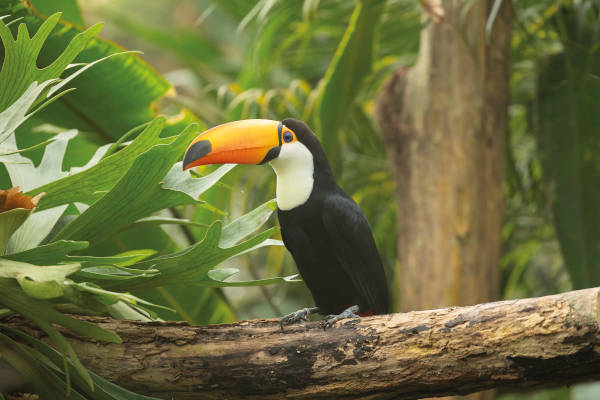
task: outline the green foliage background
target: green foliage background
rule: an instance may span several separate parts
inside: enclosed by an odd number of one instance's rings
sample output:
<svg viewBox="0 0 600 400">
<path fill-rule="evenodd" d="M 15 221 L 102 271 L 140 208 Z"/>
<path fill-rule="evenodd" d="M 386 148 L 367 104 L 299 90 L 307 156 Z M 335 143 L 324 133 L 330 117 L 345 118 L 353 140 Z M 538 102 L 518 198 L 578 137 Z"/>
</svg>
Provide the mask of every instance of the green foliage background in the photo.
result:
<svg viewBox="0 0 600 400">
<path fill-rule="evenodd" d="M 53 72 L 24 74 L 21 70 L 0 71 L 0 113 L 21 96 L 33 79 L 67 78 L 73 69 L 62 72 L 69 62 L 89 63 L 128 49 L 143 50 L 144 54 L 112 55 L 73 79 L 63 89 L 74 88 L 21 123 L 14 136 L 19 150 L 39 146 L 19 154 L 34 162 L 28 173 L 34 174 L 49 149 L 65 153 L 54 165 L 55 177 L 42 185 L 27 187 L 28 194 L 46 193 L 32 217 L 57 207 L 65 207 L 40 247 L 15 251 L 4 259 L 38 265 L 43 260 L 56 264 L 58 276 L 73 282 L 52 289 L 56 276 L 34 279 L 42 292 L 56 290 L 63 308 L 66 291 L 87 296 L 85 306 L 104 312 L 123 318 L 135 310 L 137 317 L 179 319 L 200 324 L 232 321 L 237 318 L 272 317 L 311 304 L 310 296 L 302 284 L 215 289 L 237 267 L 246 286 L 283 280 L 255 281 L 263 277 L 286 276 L 296 272 L 291 259 L 281 246 L 268 246 L 224 263 L 210 277 L 207 272 L 219 262 L 256 244 L 277 244 L 267 239 L 278 234 L 270 228 L 244 242 L 234 231 L 250 234 L 270 218 L 275 183 L 268 167 L 238 167 L 231 171 L 209 167 L 199 172 L 205 176 L 181 185 L 169 167 L 179 160 L 189 138 L 205 127 L 242 118 L 299 118 L 308 122 L 320 135 L 341 186 L 358 201 L 370 221 L 389 276 L 394 273 L 396 245 L 394 187 L 381 136 L 373 122 L 374 100 L 382 83 L 396 67 L 416 62 L 423 8 L 414 0 L 285 0 L 228 0 L 118 1 L 34 0 L 32 10 L 19 0 L 0 0 L 0 14 L 15 35 L 18 24 L 25 23 L 32 34 L 57 10 L 63 14 L 33 61 L 45 68 L 62 55 L 68 43 L 81 42 L 71 58 Z M 598 189 L 600 182 L 600 62 L 600 6 L 596 0 L 515 0 L 511 85 L 510 126 L 507 147 L 507 213 L 503 232 L 502 293 L 505 298 L 534 296 L 600 285 L 600 219 Z M 49 375 L 29 357 L 34 348 L 62 368 L 61 356 L 29 338 L 29 348 L 2 334 L 0 350 L 39 373 L 48 387 L 64 391 L 69 375 Z M 20 265 L 2 276 L 13 296 L 34 305 L 35 288 L 25 288 L 41 271 Z M 582 386 L 525 394 L 502 394 L 505 399 L 583 399 L 600 397 L 598 386 Z M 88 378 L 72 356 L 74 390 L 84 391 L 90 380 L 106 385 L 93 375 Z M 236 249 L 212 258 L 207 256 L 220 240 Z M 0 189 L 11 187 L 8 168 L 0 168 Z M 180 285 L 202 270 L 202 287 Z M 99 27 L 83 28 L 98 21 L 106 21 L 99 38 Z M 188 260 L 192 269 L 179 270 L 180 260 Z M 149 309 L 137 298 L 166 308 Z M 72 295 L 66 303 L 81 306 Z M 32 105 L 39 108 L 45 91 Z M 78 169 L 93 160 L 88 169 L 78 173 Z M 6 89 L 18 81 L 21 89 Z M 77 135 L 64 133 L 77 128 Z M 249 228 L 240 230 L 240 220 Z"/>
</svg>

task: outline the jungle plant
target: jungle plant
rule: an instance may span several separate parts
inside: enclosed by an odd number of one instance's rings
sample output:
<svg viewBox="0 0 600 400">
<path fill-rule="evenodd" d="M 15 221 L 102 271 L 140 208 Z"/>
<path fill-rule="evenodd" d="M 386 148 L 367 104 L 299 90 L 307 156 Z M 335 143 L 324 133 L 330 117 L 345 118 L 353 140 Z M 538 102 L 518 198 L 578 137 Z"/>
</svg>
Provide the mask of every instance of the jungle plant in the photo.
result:
<svg viewBox="0 0 600 400">
<path fill-rule="evenodd" d="M 128 60 L 111 64 L 122 66 L 125 74 L 156 74 L 131 54 L 118 51 L 95 37 L 102 26 L 97 25 L 85 30 L 63 23 L 57 13 L 43 20 L 27 9 L 18 7 L 0 21 L 0 37 L 5 51 L 0 78 L 0 164 L 5 173 L 0 182 L 0 311 L 3 316 L 15 314 L 42 328 L 56 349 L 21 332 L 0 325 L 0 355 L 27 379 L 43 398 L 83 398 L 106 399 L 143 398 L 118 387 L 89 372 L 83 365 L 57 326 L 105 342 L 119 342 L 120 338 L 114 333 L 69 314 L 80 313 L 143 320 L 157 319 L 156 308 L 165 308 L 128 293 L 135 290 L 159 287 L 171 284 L 210 287 L 258 285 L 289 281 L 290 277 L 238 282 L 226 281 L 238 270 L 215 267 L 226 259 L 260 247 L 280 244 L 271 239 L 277 228 L 271 228 L 253 235 L 267 220 L 275 207 L 272 200 L 224 226 L 220 220 L 206 226 L 201 240 L 180 251 L 162 251 L 152 248 L 140 248 L 112 254 L 102 250 L 102 246 L 126 230 L 156 228 L 160 225 L 198 226 L 194 221 L 157 215 L 160 211 L 190 204 L 212 208 L 198 198 L 233 167 L 225 166 L 196 179 L 182 170 L 180 159 L 189 142 L 200 132 L 201 123 L 188 124 L 193 118 L 189 113 L 175 124 L 168 125 L 165 117 L 159 116 L 130 130 L 114 142 L 97 147 L 84 165 L 65 167 L 67 150 L 81 132 L 60 127 L 93 121 L 84 101 L 77 103 L 78 111 L 68 107 L 73 98 L 63 102 L 67 84 L 81 83 L 80 96 L 91 96 L 85 89 L 87 80 L 74 80 L 91 68 L 121 57 Z M 18 131 L 28 123 L 57 123 L 49 118 L 70 113 L 72 118 L 58 119 L 59 126 L 41 127 L 56 133 L 29 147 L 20 146 Z M 132 112 L 103 123 L 115 136 L 113 124 L 120 119 L 125 126 L 132 123 Z M 148 99 L 143 96 L 130 109 L 148 113 Z M 104 45 L 105 55 L 92 60 L 72 63 L 96 51 Z M 38 164 L 23 155 L 33 151 L 43 152 Z M 52 48 L 58 48 L 61 41 L 65 45 L 50 63 Z M 29 26 L 37 26 L 37 33 L 30 38 Z M 137 63 L 137 72 L 123 67 Z M 56 114 L 41 114 L 53 106 Z M 10 28 L 18 23 L 16 38 Z M 28 128 L 21 130 L 27 135 L 36 135 Z"/>
</svg>

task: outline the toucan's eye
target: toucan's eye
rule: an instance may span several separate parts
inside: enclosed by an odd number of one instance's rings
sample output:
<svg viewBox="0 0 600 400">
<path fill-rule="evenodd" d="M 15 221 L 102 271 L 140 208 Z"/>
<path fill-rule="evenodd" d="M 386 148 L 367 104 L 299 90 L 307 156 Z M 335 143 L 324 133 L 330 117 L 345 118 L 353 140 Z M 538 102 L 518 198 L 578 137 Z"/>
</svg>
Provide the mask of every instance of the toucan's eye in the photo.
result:
<svg viewBox="0 0 600 400">
<path fill-rule="evenodd" d="M 293 139 L 293 134 L 289 131 L 285 131 L 283 135 L 283 140 L 286 142 L 291 142 Z"/>
</svg>

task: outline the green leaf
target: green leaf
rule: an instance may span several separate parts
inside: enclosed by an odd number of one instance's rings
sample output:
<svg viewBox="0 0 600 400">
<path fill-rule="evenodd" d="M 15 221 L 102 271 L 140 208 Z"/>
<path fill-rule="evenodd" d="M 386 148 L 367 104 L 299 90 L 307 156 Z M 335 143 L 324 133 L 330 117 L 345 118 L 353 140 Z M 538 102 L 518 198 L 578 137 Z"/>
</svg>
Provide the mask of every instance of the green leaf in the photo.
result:
<svg viewBox="0 0 600 400">
<path fill-rule="evenodd" d="M 113 265 L 121 267 L 126 267 L 135 263 L 143 260 L 157 253 L 156 250 L 150 249 L 140 249 L 138 250 L 131 250 L 112 256 L 70 256 L 68 260 L 80 262 L 83 267 L 87 267 L 108 265 Z M 128 269 L 123 268 L 124 271 Z"/>
<path fill-rule="evenodd" d="M 81 269 L 77 274 L 78 277 L 101 283 L 102 280 L 108 280 L 112 281 L 117 280 L 123 280 L 132 279 L 139 276 L 149 277 L 156 276 L 159 274 L 158 270 L 151 269 L 134 273 L 130 273 L 120 268 L 109 266 L 105 266 L 101 267 L 93 267 Z"/>
<path fill-rule="evenodd" d="M 120 338 L 115 334 L 96 325 L 65 316 L 55 310 L 45 302 L 26 296 L 19 288 L 12 285 L 8 279 L 0 279 L 0 303 L 6 307 L 19 313 L 24 317 L 34 322 L 43 330 L 47 333 L 50 338 L 59 348 L 63 354 L 68 356 L 72 361 L 76 370 L 92 389 L 93 383 L 88 373 L 79 360 L 76 354 L 68 342 L 52 324 L 58 324 L 73 331 L 90 337 L 109 342 L 120 343 Z"/>
<path fill-rule="evenodd" d="M 233 256 L 242 254 L 255 248 L 270 245 L 280 245 L 281 241 L 269 240 L 276 229 L 272 228 L 238 245 L 234 245 L 242 239 L 258 229 L 266 222 L 276 207 L 275 201 L 271 200 L 247 214 L 240 217 L 221 230 L 221 222 L 215 222 L 208 230 L 204 239 L 191 247 L 181 252 L 136 263 L 131 267 L 143 270 L 151 268 L 160 271 L 160 274 L 154 277 L 138 277 L 120 282 L 105 282 L 105 287 L 117 288 L 128 290 L 176 284 L 205 284 L 209 286 L 214 286 L 213 279 L 209 278 L 207 273 L 221 262 Z"/>
<path fill-rule="evenodd" d="M 285 277 L 276 277 L 256 280 L 244 281 L 236 281 L 226 282 L 227 279 L 240 271 L 234 268 L 221 268 L 208 271 L 207 275 L 212 281 L 203 282 L 203 285 L 217 287 L 238 287 L 261 286 L 279 283 L 289 283 L 302 282 L 302 279 L 297 279 L 299 275 L 297 274 Z"/>
<path fill-rule="evenodd" d="M 193 138 L 197 136 L 199 129 L 199 125 L 192 125 L 187 128 L 169 145 L 156 145 L 136 159 L 129 170 L 109 192 L 86 210 L 57 235 L 57 239 L 85 240 L 93 242 L 101 241 L 117 230 L 155 212 L 172 206 L 195 203 L 194 199 L 181 192 L 161 188 L 161 182 L 168 172 L 175 173 L 172 167 L 182 155 Z M 187 174 L 181 169 L 178 174 Z M 219 169 L 213 174 L 220 174 Z"/>
<path fill-rule="evenodd" d="M 163 117 L 154 119 L 133 142 L 120 151 L 101 160 L 95 165 L 83 171 L 38 187 L 30 192 L 37 194 L 42 192 L 46 193 L 38 205 L 38 209 L 42 210 L 64 204 L 75 202 L 90 204 L 102 196 L 104 192 L 110 190 L 128 170 L 138 156 L 157 144 L 163 142 L 159 136 L 164 126 L 165 121 Z"/>
<path fill-rule="evenodd" d="M 41 211 L 34 212 L 17 230 L 11 237 L 8 243 L 6 253 L 9 254 L 20 252 L 31 249 L 35 247 L 42 242 L 50 232 L 68 206 L 64 205 Z"/>
<path fill-rule="evenodd" d="M 598 208 L 600 201 L 600 144 L 600 112 L 600 78 L 600 56 L 596 50 L 598 44 L 590 27 L 579 32 L 573 15 L 565 13 L 566 25 L 564 51 L 549 58 L 542 66 L 539 81 L 538 111 L 532 115 L 539 116 L 537 138 L 542 157 L 543 177 L 548 187 L 553 189 L 552 208 L 556 230 L 566 266 L 574 288 L 578 289 L 600 285 L 600 215 Z M 580 37 L 576 47 L 570 42 Z"/>
<path fill-rule="evenodd" d="M 199 178 L 192 178 L 190 174 L 191 173 L 183 172 L 182 162 L 176 162 L 164 178 L 162 185 L 163 188 L 184 193 L 194 200 L 198 200 L 200 195 L 218 182 L 221 178 L 235 167 L 235 164 L 228 164 L 220 166 L 219 168 L 210 174 Z"/>
<path fill-rule="evenodd" d="M 45 263 L 52 265 L 66 260 L 69 253 L 86 249 L 89 245 L 88 242 L 81 242 L 63 240 L 40 246 L 24 251 L 3 256 L 3 258 L 11 260 L 25 262 L 37 265 L 41 265 Z"/>
<path fill-rule="evenodd" d="M 156 216 L 152 216 L 148 217 L 142 218 L 134 222 L 129 228 L 139 228 L 140 226 L 149 225 L 149 226 L 156 225 L 178 225 L 200 227 L 207 227 L 207 225 L 190 220 L 189 219 L 175 218 Z"/>
<path fill-rule="evenodd" d="M 21 313 L 25 317 L 37 323 L 42 322 L 53 323 L 61 325 L 75 332 L 100 340 L 113 343 L 121 343 L 120 339 L 117 335 L 94 324 L 66 316 L 55 310 L 45 302 L 28 297 L 20 290 L 7 284 L 1 279 L 0 284 L 2 288 L 0 295 L 0 302 L 9 308 Z"/>
<path fill-rule="evenodd" d="M 77 314 L 100 315 L 104 315 L 109 312 L 109 308 L 106 303 L 102 302 L 100 298 L 94 295 L 77 289 L 71 286 L 72 280 L 66 279 L 62 287 L 63 291 L 63 297 L 52 302 L 61 304 L 61 312 L 66 313 L 72 312 Z M 76 278 L 79 271 L 72 277 Z"/>
<path fill-rule="evenodd" d="M 31 114 L 27 115 L 27 112 L 45 89 L 50 85 L 56 82 L 56 80 L 48 80 L 39 84 L 35 81 L 29 85 L 18 99 L 0 113 L 0 144 L 3 144 L 8 138 Z M 9 155 L 16 151 L 13 149 L 3 147 L 1 156 Z M 7 162 L 12 161 L 4 157 L 0 157 L 0 161 Z M 3 24 L 0 21 L 0 26 Z"/>
<path fill-rule="evenodd" d="M 66 276 L 73 274 L 81 267 L 80 264 L 76 264 L 45 266 L 39 266 L 27 263 L 3 259 L 0 259 L 0 277 L 16 279 L 25 293 L 34 298 L 43 299 L 57 298 L 63 295 L 62 286 Z"/>
<path fill-rule="evenodd" d="M 325 75 L 323 79 L 321 92 L 317 104 L 317 132 L 321 134 L 323 146 L 329 156 L 334 170 L 339 169 L 339 151 L 336 151 L 341 143 L 339 135 L 344 126 L 351 108 L 364 80 L 371 73 L 375 30 L 386 1 L 380 0 L 358 0 L 348 26 Z"/>
<path fill-rule="evenodd" d="M 76 0 L 54 0 L 50 1 L 44 0 L 30 0 L 31 3 L 40 14 L 46 15 L 50 15 L 58 11 L 62 12 L 61 18 L 66 21 L 82 26 L 84 25 L 84 23 L 79 6 Z"/>
<path fill-rule="evenodd" d="M 223 248 L 231 247 L 245 237 L 254 232 L 267 221 L 277 206 L 276 200 L 271 200 L 246 214 L 236 219 L 223 228 L 222 234 L 218 245 Z"/>
<path fill-rule="evenodd" d="M 182 319 L 191 324 L 198 325 L 202 325 L 232 322 L 236 320 L 234 311 L 228 300 L 219 289 L 205 287 L 186 285 L 175 285 L 136 291 L 140 296 L 149 300 L 166 304 L 175 309 L 177 313 L 162 312 L 160 309 L 156 311 L 164 320 L 177 320 Z"/>
<path fill-rule="evenodd" d="M 0 74 L 0 93 L 4 93 L 0 100 L 0 110 L 4 110 L 21 96 L 33 82 L 47 82 L 53 79 L 59 78 L 62 73 L 75 58 L 88 44 L 93 37 L 101 30 L 102 24 L 97 24 L 86 30 L 72 35 L 68 40 L 68 45 L 62 47 L 61 51 L 47 63 L 47 67 L 39 69 L 35 63 L 40 57 L 40 52 L 48 37 L 59 21 L 60 13 L 56 13 L 37 25 L 37 33 L 30 39 L 27 26 L 24 22 L 19 24 L 17 37 L 15 41 L 10 29 L 0 20 L 0 38 L 4 46 L 4 60 Z M 6 9 L 7 5 L 5 1 L 0 2 L 0 10 Z M 48 55 L 47 51 L 42 55 Z"/>
<path fill-rule="evenodd" d="M 150 249 L 128 251 L 114 256 L 97 257 L 93 256 L 76 256 L 67 258 L 71 261 L 78 261 L 82 263 L 83 268 L 77 272 L 77 277 L 98 282 L 104 280 L 120 280 L 131 279 L 137 276 L 151 277 L 159 274 L 158 270 L 150 268 L 142 270 L 133 268 L 128 268 L 128 266 L 138 262 L 156 253 L 156 250 Z"/>
<path fill-rule="evenodd" d="M 28 382 L 32 384 L 37 394 L 46 399 L 51 399 L 66 398 L 67 391 L 65 385 L 55 379 L 54 375 L 48 371 L 34 354 L 21 344 L 16 342 L 4 334 L 0 333 L 0 356 L 15 368 Z M 60 361 L 60 356 L 57 352 L 57 357 Z M 15 331 L 11 330 L 11 333 Z M 63 363 L 59 362 L 59 365 Z"/>
<path fill-rule="evenodd" d="M 33 210 L 20 208 L 16 208 L 0 213 L 0 256 L 5 254 L 6 247 L 10 238 L 15 231 L 23 224 Z"/>
<path fill-rule="evenodd" d="M 137 277 L 126 281 L 112 282 L 107 282 L 102 286 L 115 290 L 130 290 L 164 286 L 176 284 L 202 284 L 208 281 L 207 272 L 224 260 L 234 256 L 239 255 L 256 248 L 273 244 L 267 239 L 274 234 L 276 228 L 269 229 L 235 246 L 227 248 L 218 247 L 222 228 L 222 224 L 218 221 L 213 223 L 206 233 L 205 238 L 184 251 L 159 257 L 138 263 L 131 266 L 139 269 L 154 268 L 160 271 L 160 275 L 153 277 Z"/>
<path fill-rule="evenodd" d="M 157 113 L 156 103 L 164 96 L 174 95 L 171 85 L 154 69 L 137 56 L 129 54 L 124 56 L 113 57 L 101 63 L 75 79 L 72 84 L 78 89 L 60 99 L 60 107 L 67 110 L 77 122 L 73 127 L 93 132 L 105 142 L 113 141 L 130 129 L 156 117 Z M 122 52 L 122 48 L 110 41 L 94 36 L 100 31 L 101 25 L 96 25 L 83 33 L 81 27 L 58 20 L 58 14 L 46 18 L 35 11 L 28 2 L 20 2 L 16 3 L 11 0 L 0 0 L 0 14 L 12 14 L 15 18 L 22 17 L 25 24 L 32 30 L 44 25 L 49 21 L 58 26 L 57 30 L 47 33 L 48 39 L 44 44 L 44 51 L 39 54 L 38 61 L 41 65 L 47 65 L 65 50 L 66 45 L 75 41 L 79 44 L 83 41 L 77 38 L 92 31 L 82 51 L 75 61 L 79 63 L 89 63 L 111 54 Z M 184 110 L 169 121 L 176 131 L 196 119 L 188 112 Z M 44 115 L 44 118 L 52 118 L 52 115 Z M 12 103 L 12 98 L 7 103 Z"/>
<path fill-rule="evenodd" d="M 93 382 L 86 368 L 82 365 L 75 352 L 69 343 L 53 325 L 44 319 L 34 317 L 30 314 L 30 319 L 40 327 L 56 345 L 60 350 L 65 360 L 69 358 L 73 361 L 74 369 L 84 380 L 90 388 L 93 388 Z M 68 383 L 70 380 L 70 372 L 65 368 L 66 379 Z M 21 312 L 26 318 L 26 315 Z"/>
<path fill-rule="evenodd" d="M 3 149 L 1 145 L 0 147 L 0 156 L 12 155 L 12 154 L 25 152 L 42 148 L 46 147 L 48 144 L 54 141 L 52 138 L 47 140 L 26 148 L 21 149 L 11 150 L 4 148 Z M 6 162 L 11 162 L 8 160 L 6 160 Z M 0 162 L 2 162 L 1 159 Z"/>
<path fill-rule="evenodd" d="M 84 282 L 83 283 L 69 282 L 68 284 L 73 287 L 79 289 L 77 290 L 88 292 L 94 294 L 99 300 L 105 304 L 110 305 L 114 304 L 120 301 L 136 304 L 140 304 L 148 306 L 160 308 L 175 312 L 168 307 L 157 305 L 130 294 L 114 292 L 100 288 L 99 286 Z"/>
<path fill-rule="evenodd" d="M 116 303 L 109 306 L 109 312 L 112 317 L 116 319 L 134 320 L 141 321 L 152 321 L 157 319 L 152 317 L 148 313 L 142 310 L 136 308 L 130 303 L 120 301 Z"/>
<path fill-rule="evenodd" d="M 1 157 L 3 161 L 15 161 L 5 164 L 13 186 L 19 186 L 25 191 L 29 190 L 36 186 L 42 185 L 67 175 L 68 173 L 62 171 L 62 162 L 69 141 L 78 133 L 72 130 L 57 135 L 54 141 L 46 146 L 43 158 L 38 167 L 34 166 L 31 160 L 17 153 Z M 7 245 L 7 253 L 13 253 L 30 249 L 38 245 L 50 232 L 65 210 L 67 205 L 46 210 L 34 212 L 27 220 L 13 235 Z M 10 135 L 6 141 L 9 148 L 17 148 L 14 135 Z"/>
<path fill-rule="evenodd" d="M 159 399 L 136 394 L 120 387 L 89 371 L 94 384 L 94 389 L 93 391 L 88 388 L 84 380 L 77 376 L 73 376 L 73 382 L 75 386 L 83 391 L 88 398 L 95 400 L 157 400 Z M 18 336 L 22 340 L 46 357 L 56 366 L 62 365 L 62 359 L 61 354 L 47 344 L 20 331 L 7 327 L 3 327 L 12 335 Z M 69 366 L 73 368 L 74 364 L 68 359 Z"/>
</svg>

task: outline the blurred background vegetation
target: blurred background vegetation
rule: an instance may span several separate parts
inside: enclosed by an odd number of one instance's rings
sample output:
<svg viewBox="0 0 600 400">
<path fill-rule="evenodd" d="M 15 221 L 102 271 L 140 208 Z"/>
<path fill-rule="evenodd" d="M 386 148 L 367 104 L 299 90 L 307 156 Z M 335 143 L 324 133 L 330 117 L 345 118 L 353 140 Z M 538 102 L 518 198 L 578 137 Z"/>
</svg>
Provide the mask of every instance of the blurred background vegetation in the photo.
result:
<svg viewBox="0 0 600 400">
<path fill-rule="evenodd" d="M 351 33 L 356 2 L 345 0 L 256 0 L 88 0 L 79 2 L 80 11 L 63 5 L 61 1 L 32 1 L 42 15 L 63 10 L 63 18 L 75 24 L 88 26 L 99 21 L 105 22 L 101 35 L 127 49 L 143 50 L 142 59 L 158 71 L 174 88 L 151 104 L 154 111 L 184 121 L 199 120 L 207 126 L 244 118 L 282 119 L 290 116 L 307 121 L 321 135 L 339 183 L 360 204 L 371 224 L 389 277 L 395 276 L 397 235 L 394 194 L 396 189 L 386 155 L 386 144 L 374 121 L 375 99 L 384 81 L 400 66 L 412 66 L 417 59 L 421 29 L 432 22 L 427 16 L 429 1 L 405 0 L 365 1 L 371 11 L 359 16 L 377 29 L 363 34 L 363 42 L 352 42 L 353 49 L 342 46 Z M 600 2 L 596 0 L 514 0 L 510 86 L 509 125 L 506 150 L 506 212 L 502 231 L 501 298 L 535 297 L 600 284 L 600 99 Z M 195 324 L 227 322 L 243 318 L 276 317 L 313 303 L 302 283 L 261 287 L 210 289 L 190 287 L 166 287 L 135 292 L 139 297 L 174 308 L 178 312 L 158 311 L 163 318 L 184 319 Z M 186 206 L 172 212 L 204 225 L 218 217 L 232 220 L 274 197 L 275 181 L 271 168 L 250 166 L 236 168 L 202 197 L 214 208 Z M 121 233 L 94 250 L 99 254 L 110 254 L 128 248 L 150 248 L 163 254 L 187 247 L 205 234 L 206 227 L 161 226 L 150 229 L 134 229 Z M 241 280 L 295 274 L 293 261 L 283 247 L 270 246 L 226 262 L 241 270 Z M 591 384 L 529 393 L 501 393 L 502 399 L 600 399 L 600 388 Z M 105 140 L 88 126 L 78 123 L 82 136 L 76 148 L 67 150 L 66 167 L 83 164 Z M 111 142 L 144 120 L 110 127 Z M 371 68 L 340 71 L 335 62 L 342 57 L 348 67 L 373 59 Z M 35 119 L 21 128 L 23 138 L 36 127 Z M 339 88 L 331 74 L 341 74 L 344 80 Z M 38 161 L 42 152 L 31 151 L 27 156 Z M 334 102 L 344 103 L 342 111 L 328 107 Z M 38 133 L 33 143 L 51 136 Z"/>
</svg>

